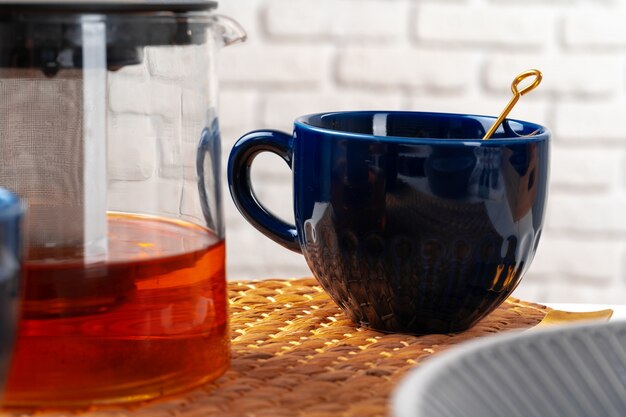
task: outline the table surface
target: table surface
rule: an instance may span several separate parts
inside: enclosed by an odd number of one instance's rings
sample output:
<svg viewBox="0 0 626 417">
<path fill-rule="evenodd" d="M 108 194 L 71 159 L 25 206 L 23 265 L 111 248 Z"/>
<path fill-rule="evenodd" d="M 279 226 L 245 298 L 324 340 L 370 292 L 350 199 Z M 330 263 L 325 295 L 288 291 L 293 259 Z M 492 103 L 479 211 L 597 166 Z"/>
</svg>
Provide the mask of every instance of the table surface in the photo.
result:
<svg viewBox="0 0 626 417">
<path fill-rule="evenodd" d="M 184 416 L 193 417 L 218 416 L 275 417 L 388 416 L 389 396 L 406 373 L 434 355 L 462 342 L 506 331 L 532 328 L 542 320 L 549 308 L 511 298 L 470 330 L 458 334 L 417 336 L 397 334 L 385 334 L 355 326 L 329 298 L 313 279 L 269 280 L 254 282 L 229 282 L 229 289 L 232 342 L 232 363 L 226 374 L 214 382 L 179 395 L 131 407 L 112 407 L 87 411 L 90 417 Z M 607 306 L 553 304 L 554 308 L 575 311 L 601 309 Z M 76 413 L 61 411 L 50 412 L 39 410 L 36 415 L 76 416 Z M 0 412 L 0 417 L 25 417 L 27 412 Z M 623 306 L 616 309 L 615 319 L 626 314 Z"/>
<path fill-rule="evenodd" d="M 313 279 L 295 280 L 267 280 L 255 282 L 229 282 L 230 315 L 232 360 L 230 369 L 215 382 L 175 396 L 132 407 L 112 407 L 87 411 L 88 417 L 185 417 L 208 416 L 284 417 L 389 416 L 389 396 L 406 373 L 434 355 L 465 341 L 506 331 L 531 328 L 541 321 L 548 310 L 545 306 L 509 298 L 497 309 L 471 329 L 457 334 L 419 336 L 381 333 L 354 325 Z M 75 414 L 61 410 L 56 412 L 40 410 L 36 416 L 49 415 L 56 417 Z M 0 412 L 0 417 L 25 417 L 33 414 L 21 412 Z"/>
</svg>

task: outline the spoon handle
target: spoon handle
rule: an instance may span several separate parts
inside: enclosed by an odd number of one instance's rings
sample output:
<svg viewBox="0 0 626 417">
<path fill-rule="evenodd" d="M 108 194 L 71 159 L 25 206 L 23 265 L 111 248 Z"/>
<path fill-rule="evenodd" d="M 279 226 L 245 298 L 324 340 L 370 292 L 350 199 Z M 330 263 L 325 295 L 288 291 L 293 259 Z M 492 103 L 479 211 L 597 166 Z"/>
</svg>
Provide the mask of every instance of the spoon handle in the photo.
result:
<svg viewBox="0 0 626 417">
<path fill-rule="evenodd" d="M 496 120 L 492 126 L 484 136 L 482 139 L 485 140 L 489 139 L 501 124 L 519 100 L 521 96 L 531 91 L 539 85 L 542 79 L 542 73 L 536 69 L 531 69 L 519 74 L 513 81 L 511 85 L 513 96 L 507 105 Z M 525 79 L 532 76 L 535 76 L 534 81 L 529 85 L 519 90 L 518 89 L 519 84 Z"/>
<path fill-rule="evenodd" d="M 536 327 L 541 327 L 550 325 L 565 324 L 575 322 L 590 321 L 594 320 L 601 321 L 608 321 L 614 312 L 610 308 L 605 310 L 586 312 L 572 312 L 557 310 L 550 310 L 542 320 Z"/>
</svg>

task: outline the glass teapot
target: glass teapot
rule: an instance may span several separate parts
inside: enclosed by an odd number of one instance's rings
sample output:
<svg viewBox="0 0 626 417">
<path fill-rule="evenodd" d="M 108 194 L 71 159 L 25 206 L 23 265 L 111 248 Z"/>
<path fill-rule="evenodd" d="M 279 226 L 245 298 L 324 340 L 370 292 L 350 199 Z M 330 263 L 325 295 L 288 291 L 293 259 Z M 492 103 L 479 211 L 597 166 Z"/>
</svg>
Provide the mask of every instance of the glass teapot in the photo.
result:
<svg viewBox="0 0 626 417">
<path fill-rule="evenodd" d="M 25 221 L 26 256 L 21 321 L 4 399 L 4 406 L 77 406 L 145 400 L 194 386 L 222 375 L 229 363 L 229 338 L 226 313 L 224 227 L 222 222 L 216 59 L 219 48 L 244 39 L 245 33 L 233 20 L 211 13 L 217 3 L 197 0 L 169 3 L 156 0 L 91 2 L 79 0 L 60 2 L 0 1 L 0 185 L 17 193 L 28 205 Z"/>
</svg>

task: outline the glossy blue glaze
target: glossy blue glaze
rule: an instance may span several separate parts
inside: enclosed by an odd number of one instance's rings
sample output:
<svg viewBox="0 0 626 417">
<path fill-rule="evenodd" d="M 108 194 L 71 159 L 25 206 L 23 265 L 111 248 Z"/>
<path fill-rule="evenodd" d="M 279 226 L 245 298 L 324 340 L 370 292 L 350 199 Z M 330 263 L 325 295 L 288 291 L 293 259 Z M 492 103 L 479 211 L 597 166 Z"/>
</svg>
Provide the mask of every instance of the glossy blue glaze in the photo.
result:
<svg viewBox="0 0 626 417">
<path fill-rule="evenodd" d="M 404 112 L 342 112 L 304 116 L 296 120 L 293 135 L 272 131 L 255 131 L 241 138 L 232 151 L 229 163 L 229 183 L 234 201 L 247 220 L 268 236 L 289 249 L 303 253 L 313 273 L 328 293 L 356 323 L 384 331 L 422 333 L 461 331 L 468 328 L 498 306 L 515 288 L 533 259 L 541 233 L 546 202 L 549 167 L 549 130 L 531 123 L 509 120 L 487 141 L 480 140 L 496 118 L 481 116 Z M 293 169 L 295 225 L 289 225 L 276 218 L 259 204 L 249 184 L 250 166 L 255 156 L 264 151 L 274 152 L 283 158 Z"/>
<path fill-rule="evenodd" d="M 20 227 L 23 208 L 17 198 L 6 190 L 0 188 L 0 398 L 1 396 L 6 374 L 9 364 L 11 348 L 12 348 L 18 319 L 19 284 L 22 247 L 21 249 Z"/>
</svg>

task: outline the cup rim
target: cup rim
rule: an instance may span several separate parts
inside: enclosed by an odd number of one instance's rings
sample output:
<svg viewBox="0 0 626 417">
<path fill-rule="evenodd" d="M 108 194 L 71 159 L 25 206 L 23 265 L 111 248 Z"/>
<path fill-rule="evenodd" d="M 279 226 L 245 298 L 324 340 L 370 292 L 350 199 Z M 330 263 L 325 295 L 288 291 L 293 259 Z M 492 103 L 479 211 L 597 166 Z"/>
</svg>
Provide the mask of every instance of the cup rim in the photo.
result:
<svg viewBox="0 0 626 417">
<path fill-rule="evenodd" d="M 415 144 L 460 144 L 464 143 L 474 146 L 505 145 L 515 143 L 530 143 L 546 141 L 550 139 L 551 135 L 551 131 L 545 126 L 523 120 L 506 118 L 507 121 L 519 123 L 533 127 L 536 129 L 541 129 L 540 133 L 530 137 L 515 137 L 493 138 L 486 140 L 479 138 L 435 138 L 391 136 L 357 133 L 331 129 L 310 124 L 309 120 L 315 117 L 323 117 L 335 115 L 343 115 L 352 114 L 357 115 L 396 114 L 430 116 L 449 116 L 462 118 L 481 119 L 489 119 L 495 121 L 497 117 L 485 115 L 441 112 L 433 112 L 386 110 L 365 110 L 361 111 L 339 111 L 315 113 L 303 115 L 295 119 L 294 124 L 295 125 L 305 129 L 347 138 L 369 140 L 375 139 L 379 141 L 396 142 Z"/>
</svg>

